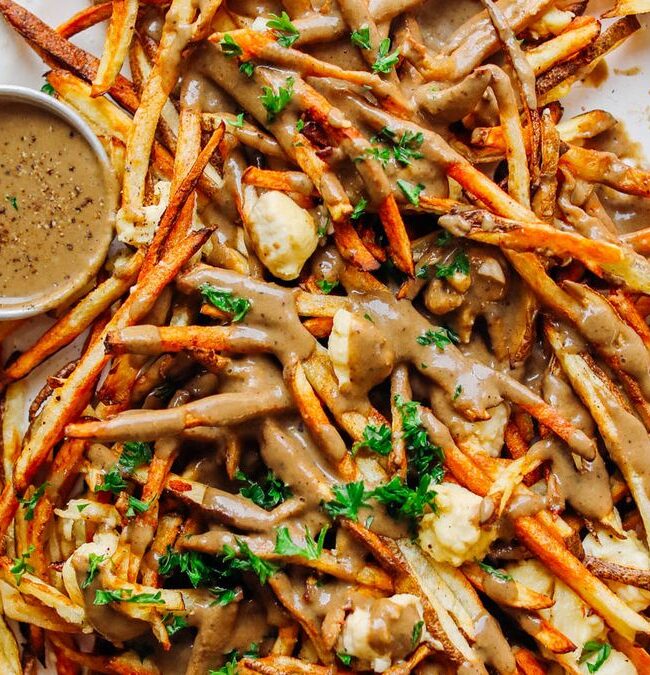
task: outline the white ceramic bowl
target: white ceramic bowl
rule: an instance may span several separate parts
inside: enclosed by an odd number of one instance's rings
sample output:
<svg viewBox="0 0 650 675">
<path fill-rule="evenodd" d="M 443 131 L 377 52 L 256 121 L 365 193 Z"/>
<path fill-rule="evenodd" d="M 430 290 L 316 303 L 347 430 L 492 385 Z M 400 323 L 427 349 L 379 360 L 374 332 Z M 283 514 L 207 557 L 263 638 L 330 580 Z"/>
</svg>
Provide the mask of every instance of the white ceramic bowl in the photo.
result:
<svg viewBox="0 0 650 675">
<path fill-rule="evenodd" d="M 85 286 L 99 270 L 105 260 L 112 239 L 113 227 L 113 219 L 108 218 L 101 239 L 101 244 L 96 253 L 87 260 L 87 269 L 68 284 L 61 284 L 56 293 L 44 295 L 40 298 L 14 298 L 0 297 L 0 321 L 23 318 L 40 314 L 61 304 Z M 105 170 L 108 180 L 115 180 L 111 164 L 100 141 L 85 121 L 73 110 L 50 95 L 25 87 L 0 85 L 0 105 L 14 102 L 45 110 L 63 120 L 84 138 Z M 116 205 L 111 203 L 110 208 L 114 213 Z"/>
</svg>

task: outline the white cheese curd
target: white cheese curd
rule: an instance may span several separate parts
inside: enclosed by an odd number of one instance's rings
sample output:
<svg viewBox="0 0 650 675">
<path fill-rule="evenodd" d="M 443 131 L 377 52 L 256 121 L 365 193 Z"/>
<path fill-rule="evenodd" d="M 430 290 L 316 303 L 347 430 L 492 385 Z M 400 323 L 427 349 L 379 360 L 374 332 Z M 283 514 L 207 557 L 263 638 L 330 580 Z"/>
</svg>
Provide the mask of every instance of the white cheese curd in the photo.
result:
<svg viewBox="0 0 650 675">
<path fill-rule="evenodd" d="M 246 224 L 254 251 L 266 268 L 275 276 L 284 280 L 292 280 L 298 277 L 304 264 L 318 246 L 318 238 L 316 225 L 310 213 L 296 204 L 290 197 L 280 191 L 268 191 L 258 198 L 248 212 Z"/>
<path fill-rule="evenodd" d="M 431 639 L 423 624 L 423 608 L 420 600 L 417 596 L 409 594 L 398 594 L 388 598 L 374 599 L 366 605 L 357 607 L 347 616 L 338 641 L 337 651 L 354 657 L 370 664 L 374 672 L 381 673 L 388 669 L 394 661 L 402 659 L 415 649 L 421 643 Z M 419 637 L 415 645 L 412 637 L 419 632 Z M 420 623 L 421 631 L 415 630 Z"/>
<path fill-rule="evenodd" d="M 604 532 L 599 532 L 597 536 L 588 533 L 583 542 L 584 549 L 587 554 L 601 559 L 608 562 L 619 564 L 645 571 L 650 570 L 650 555 L 647 549 L 639 539 L 634 531 L 628 531 L 624 540 Z M 607 580 L 607 585 L 629 606 L 636 611 L 642 611 L 650 607 L 650 591 L 645 590 L 629 585 Z"/>
<path fill-rule="evenodd" d="M 445 562 L 457 567 L 465 562 L 483 558 L 497 535 L 496 528 L 483 528 L 479 527 L 482 498 L 457 484 L 446 483 L 435 486 L 437 512 L 425 515 L 420 522 L 419 531 L 419 538 L 422 549 L 438 562 Z"/>
</svg>

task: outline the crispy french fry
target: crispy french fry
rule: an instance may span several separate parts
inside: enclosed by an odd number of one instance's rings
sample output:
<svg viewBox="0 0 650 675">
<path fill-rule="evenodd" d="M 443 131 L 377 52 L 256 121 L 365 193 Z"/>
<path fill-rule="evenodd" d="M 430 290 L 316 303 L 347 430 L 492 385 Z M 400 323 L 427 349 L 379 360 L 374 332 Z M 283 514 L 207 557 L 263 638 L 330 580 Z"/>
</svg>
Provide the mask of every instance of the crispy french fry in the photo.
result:
<svg viewBox="0 0 650 675">
<path fill-rule="evenodd" d="M 603 18 L 609 18 L 619 16 L 642 14 L 650 12 L 650 3 L 646 0 L 616 0 L 616 1 L 613 7 L 603 14 Z"/>
</svg>

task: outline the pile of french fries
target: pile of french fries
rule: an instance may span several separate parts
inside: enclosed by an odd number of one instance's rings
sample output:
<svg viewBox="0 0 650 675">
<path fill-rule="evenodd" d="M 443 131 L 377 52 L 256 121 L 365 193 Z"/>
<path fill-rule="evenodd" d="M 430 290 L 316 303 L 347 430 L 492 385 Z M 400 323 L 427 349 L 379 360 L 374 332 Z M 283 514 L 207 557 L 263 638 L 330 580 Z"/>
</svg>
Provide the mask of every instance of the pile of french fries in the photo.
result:
<svg viewBox="0 0 650 675">
<path fill-rule="evenodd" d="M 562 98 L 641 27 L 637 15 L 650 11 L 649 0 L 619 0 L 598 19 L 581 0 L 480 0 L 475 15 L 433 40 L 429 26 L 434 0 L 286 0 L 253 17 L 250 4 L 217 0 L 102 0 L 52 28 L 13 0 L 0 0 L 1 16 L 48 65 L 46 90 L 79 113 L 100 138 L 122 187 L 115 250 L 87 294 L 57 311 L 55 323 L 24 352 L 3 355 L 0 534 L 0 673 L 35 673 L 48 661 L 58 673 L 321 674 L 360 672 L 441 674 L 650 673 L 650 550 L 650 444 L 650 229 L 622 233 L 606 209 L 608 195 L 637 205 L 650 197 L 650 172 L 600 144 L 619 124 L 603 109 L 563 118 Z M 359 627 L 358 614 L 383 605 L 398 613 L 406 606 L 419 611 L 408 646 L 393 646 L 387 621 Z M 460 540 L 468 532 L 487 545 L 445 557 L 427 542 L 457 505 L 455 494 L 471 505 L 447 536 Z M 41 382 L 34 401 L 27 394 L 43 364 L 84 334 L 79 357 Z M 105 49 L 98 59 L 75 45 L 75 35 L 106 22 Z M 595 471 L 606 489 L 584 505 L 561 480 L 589 485 Z M 25 322 L 0 323 L 2 342 Z M 286 205 L 260 220 L 261 203 Z M 564 457 L 562 474 L 541 446 Z M 374 353 L 355 351 L 359 333 Z M 306 226 L 312 246 L 297 240 Z M 554 397 L 542 379 L 565 393 Z"/>
</svg>

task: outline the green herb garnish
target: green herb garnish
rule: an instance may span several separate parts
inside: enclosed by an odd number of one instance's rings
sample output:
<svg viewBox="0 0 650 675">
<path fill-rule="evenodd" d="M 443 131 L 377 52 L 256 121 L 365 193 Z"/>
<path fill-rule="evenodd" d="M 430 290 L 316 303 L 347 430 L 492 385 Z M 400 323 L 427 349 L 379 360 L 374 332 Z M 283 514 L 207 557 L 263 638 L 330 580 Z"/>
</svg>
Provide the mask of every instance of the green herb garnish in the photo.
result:
<svg viewBox="0 0 650 675">
<path fill-rule="evenodd" d="M 584 663 L 589 659 L 594 658 L 594 661 L 586 663 L 588 671 L 591 673 L 597 672 L 608 658 L 611 652 L 611 646 L 607 643 L 592 640 L 585 643 L 583 647 L 581 655 L 579 659 L 579 663 Z"/>
<path fill-rule="evenodd" d="M 244 112 L 237 114 L 236 119 L 235 121 L 229 120 L 226 122 L 231 126 L 232 126 L 236 128 L 243 128 L 244 124 Z"/>
<path fill-rule="evenodd" d="M 259 506 L 267 510 L 271 510 L 293 495 L 287 485 L 278 477 L 273 472 L 269 470 L 265 477 L 259 482 L 250 479 L 242 472 L 238 470 L 235 474 L 235 479 L 247 483 L 244 487 L 240 488 L 239 493 Z"/>
<path fill-rule="evenodd" d="M 429 266 L 428 264 L 424 264 L 423 266 L 416 271 L 415 276 L 416 278 L 423 279 L 427 279 L 429 274 Z"/>
<path fill-rule="evenodd" d="M 152 457 L 152 449 L 149 443 L 138 441 L 128 441 L 123 444 L 123 449 L 119 459 L 118 464 L 125 473 L 130 474 L 134 472 L 139 467 L 149 463 Z"/>
<path fill-rule="evenodd" d="M 342 517 L 357 521 L 359 508 L 371 506 L 366 501 L 372 494 L 365 489 L 365 484 L 361 481 L 357 482 L 353 482 L 342 485 L 337 485 L 333 487 L 333 491 L 335 499 L 323 503 L 322 507 L 331 518 Z"/>
<path fill-rule="evenodd" d="M 178 615 L 174 615 L 171 613 L 166 613 L 162 618 L 164 624 L 169 637 L 171 637 L 181 630 L 185 628 L 189 625 L 185 617 Z"/>
<path fill-rule="evenodd" d="M 88 567 L 86 576 L 80 585 L 82 589 L 88 588 L 97 576 L 99 572 L 99 565 L 106 560 L 106 555 L 100 555 L 90 552 L 88 560 Z"/>
<path fill-rule="evenodd" d="M 349 654 L 343 652 L 339 652 L 336 654 L 338 659 L 346 666 L 350 666 L 353 658 L 353 656 Z"/>
<path fill-rule="evenodd" d="M 483 562 L 479 562 L 478 564 L 481 569 L 497 579 L 504 581 L 512 581 L 513 577 L 510 575 Z"/>
<path fill-rule="evenodd" d="M 390 426 L 384 424 L 377 426 L 369 423 L 364 429 L 363 438 L 364 439 L 353 444 L 352 451 L 354 455 L 360 448 L 366 448 L 382 456 L 387 456 L 392 451 L 392 438 Z"/>
<path fill-rule="evenodd" d="M 119 589 L 114 591 L 110 590 L 98 589 L 96 592 L 94 602 L 95 605 L 105 605 L 114 602 L 124 602 L 138 604 L 164 604 L 161 591 L 153 593 L 147 593 L 133 594 L 132 589 Z"/>
<path fill-rule="evenodd" d="M 128 487 L 116 465 L 111 468 L 104 476 L 104 481 L 100 484 L 95 486 L 94 491 L 97 492 L 112 492 L 117 495 Z"/>
<path fill-rule="evenodd" d="M 454 392 L 452 399 L 455 400 L 460 396 L 463 390 L 463 389 L 462 385 L 457 385 Z"/>
<path fill-rule="evenodd" d="M 397 179 L 396 183 L 408 201 L 415 206 L 419 206 L 420 193 L 426 188 L 423 184 L 419 183 L 415 186 L 414 184 L 402 179 Z"/>
<path fill-rule="evenodd" d="M 361 197 L 355 206 L 350 216 L 351 220 L 356 220 L 360 219 L 365 212 L 365 210 L 368 204 L 367 200 L 365 198 Z"/>
<path fill-rule="evenodd" d="M 283 111 L 289 104 L 293 96 L 293 91 L 294 81 L 293 77 L 286 78 L 286 87 L 279 86 L 277 93 L 268 87 L 263 87 L 263 94 L 259 97 L 262 103 L 267 112 L 267 117 L 269 122 L 274 121 L 277 115 Z"/>
<path fill-rule="evenodd" d="M 50 96 L 54 96 L 56 95 L 56 91 L 52 85 L 48 82 L 47 82 L 41 87 L 40 91 Z"/>
<path fill-rule="evenodd" d="M 424 625 L 424 621 L 420 620 L 414 624 L 412 632 L 412 645 L 413 647 L 417 646 L 420 642 L 422 635 Z"/>
<path fill-rule="evenodd" d="M 315 282 L 316 284 L 321 290 L 326 295 L 330 293 L 335 288 L 339 285 L 338 279 L 332 282 L 322 279 Z"/>
<path fill-rule="evenodd" d="M 13 559 L 13 565 L 9 571 L 13 575 L 17 585 L 20 585 L 22 578 L 25 573 L 34 573 L 34 567 L 27 562 L 31 555 L 35 551 L 35 547 L 32 543 L 24 553 Z"/>
<path fill-rule="evenodd" d="M 5 198 L 11 205 L 14 209 L 14 210 L 18 211 L 19 210 L 17 197 L 12 195 L 7 195 Z"/>
<path fill-rule="evenodd" d="M 431 443 L 426 430 L 421 421 L 419 404 L 414 401 L 406 401 L 398 394 L 395 398 L 395 403 L 401 417 L 402 427 L 402 432 L 406 445 L 409 463 L 409 467 L 414 475 L 418 476 L 436 470 L 436 466 L 444 459 L 444 453 L 440 447 Z"/>
<path fill-rule="evenodd" d="M 300 546 L 294 543 L 287 527 L 283 526 L 278 529 L 276 537 L 275 549 L 275 553 L 285 556 L 300 556 L 310 560 L 315 560 L 319 558 L 322 552 L 325 536 L 329 528 L 325 526 L 321 529 L 316 540 L 313 537 L 305 525 L 305 546 Z"/>
<path fill-rule="evenodd" d="M 224 54 L 229 58 L 241 56 L 244 52 L 231 35 L 227 33 L 219 43 L 221 47 Z"/>
<path fill-rule="evenodd" d="M 254 72 L 255 64 L 251 61 L 243 61 L 239 67 L 239 71 L 246 75 L 249 78 L 253 76 Z"/>
<path fill-rule="evenodd" d="M 251 303 L 247 298 L 235 296 L 232 291 L 223 290 L 219 289 L 212 285 L 207 283 L 202 285 L 199 290 L 202 296 L 215 307 L 224 313 L 229 315 L 232 322 L 240 322 L 246 315 L 251 307 Z"/>
<path fill-rule="evenodd" d="M 459 336 L 452 329 L 445 327 L 441 327 L 434 330 L 430 329 L 423 334 L 417 337 L 416 340 L 420 345 L 428 346 L 433 344 L 440 349 L 444 349 L 448 345 L 453 343 L 458 345 L 459 341 Z"/>
<path fill-rule="evenodd" d="M 357 30 L 352 32 L 350 36 L 351 43 L 359 48 L 367 50 L 371 49 L 370 36 L 370 30 L 368 26 L 362 26 Z"/>
<path fill-rule="evenodd" d="M 36 506 L 38 502 L 44 494 L 48 483 L 46 482 L 41 485 L 32 493 L 30 497 L 20 498 L 19 501 L 25 511 L 24 518 L 27 522 L 33 520 Z"/>
<path fill-rule="evenodd" d="M 385 505 L 390 515 L 396 518 L 408 521 L 412 524 L 424 515 L 425 510 L 428 506 L 435 512 L 435 491 L 429 489 L 431 485 L 439 483 L 442 476 L 439 471 L 434 474 L 423 474 L 420 478 L 416 488 L 412 489 L 399 476 L 395 476 L 389 482 L 374 489 L 371 494 L 377 501 Z"/>
<path fill-rule="evenodd" d="M 216 596 L 216 600 L 211 603 L 211 606 L 217 605 L 222 606 L 226 606 L 235 600 L 237 595 L 236 590 L 216 586 L 209 588 L 209 592 L 215 596 Z"/>
<path fill-rule="evenodd" d="M 126 513 L 126 517 L 129 518 L 135 517 L 136 515 L 141 514 L 145 512 L 149 509 L 150 503 L 141 500 L 129 495 L 128 500 L 128 507 Z"/>
<path fill-rule="evenodd" d="M 396 50 L 390 54 L 391 41 L 388 37 L 383 39 L 380 43 L 378 51 L 378 56 L 375 62 L 372 66 L 372 70 L 375 72 L 388 73 L 397 64 L 399 56 L 399 50 Z"/>
<path fill-rule="evenodd" d="M 224 561 L 230 565 L 231 569 L 246 572 L 252 572 L 256 574 L 261 584 L 264 585 L 268 580 L 272 576 L 278 571 L 279 566 L 264 560 L 252 552 L 247 544 L 238 537 L 236 540 L 239 551 L 238 553 L 231 547 L 227 545 L 223 547 L 224 557 Z"/>
<path fill-rule="evenodd" d="M 271 13 L 271 19 L 266 24 L 268 28 L 274 30 L 277 42 L 283 47 L 288 48 L 292 46 L 299 37 L 300 33 L 290 19 L 286 12 L 283 10 L 280 16 Z"/>
<path fill-rule="evenodd" d="M 435 265 L 435 274 L 436 278 L 448 278 L 458 273 L 466 275 L 470 273 L 470 264 L 468 256 L 462 251 L 455 254 L 453 261 L 449 264 L 443 264 L 439 263 Z"/>
</svg>

